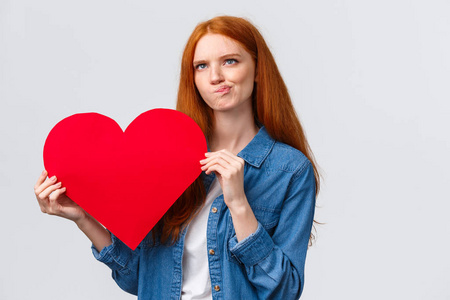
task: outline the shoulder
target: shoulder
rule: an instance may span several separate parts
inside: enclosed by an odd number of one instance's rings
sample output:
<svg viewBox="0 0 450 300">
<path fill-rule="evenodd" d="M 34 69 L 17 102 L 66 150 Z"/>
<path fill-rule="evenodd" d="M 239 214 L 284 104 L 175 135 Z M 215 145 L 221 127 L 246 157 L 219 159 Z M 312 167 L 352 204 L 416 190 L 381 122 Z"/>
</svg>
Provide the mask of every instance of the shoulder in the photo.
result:
<svg viewBox="0 0 450 300">
<path fill-rule="evenodd" d="M 276 142 L 274 145 L 273 150 L 270 154 L 267 161 L 271 168 L 278 168 L 279 179 L 283 178 L 285 183 L 286 199 L 282 201 L 284 203 L 287 198 L 291 198 L 294 202 L 298 201 L 296 199 L 301 199 L 304 204 L 308 203 L 312 205 L 315 201 L 316 181 L 314 168 L 311 162 L 301 151 L 281 142 Z"/>
<path fill-rule="evenodd" d="M 302 152 L 291 146 L 277 140 L 271 137 L 266 128 L 262 126 L 257 134 L 253 139 L 238 155 L 246 161 L 249 165 L 253 167 L 254 173 L 262 172 L 268 177 L 277 176 L 271 179 L 278 180 L 282 177 L 284 180 L 288 178 L 294 177 L 304 169 L 312 164 Z"/>
<path fill-rule="evenodd" d="M 292 173 L 293 176 L 297 176 L 304 172 L 307 169 L 312 167 L 311 163 L 307 157 L 299 150 L 293 147 L 279 141 L 275 141 L 272 150 L 268 156 L 267 161 L 271 168 L 275 168 L 288 173 Z"/>
</svg>

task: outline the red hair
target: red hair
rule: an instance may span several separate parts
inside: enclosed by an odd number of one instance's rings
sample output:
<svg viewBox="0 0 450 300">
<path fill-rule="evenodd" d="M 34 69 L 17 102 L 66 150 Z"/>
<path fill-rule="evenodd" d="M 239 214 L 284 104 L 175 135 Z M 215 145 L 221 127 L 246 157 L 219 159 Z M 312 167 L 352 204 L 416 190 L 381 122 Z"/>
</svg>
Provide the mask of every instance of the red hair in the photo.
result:
<svg viewBox="0 0 450 300">
<path fill-rule="evenodd" d="M 193 59 L 197 43 L 205 35 L 210 33 L 223 35 L 237 42 L 253 57 L 256 67 L 256 76 L 252 99 L 253 111 L 256 124 L 263 124 L 270 136 L 276 140 L 289 145 L 301 151 L 311 162 L 314 170 L 316 185 L 316 196 L 319 190 L 320 178 L 313 154 L 310 148 L 286 87 L 273 57 L 261 34 L 250 22 L 242 18 L 227 16 L 220 16 L 197 25 L 187 42 L 182 58 L 177 104 L 176 109 L 190 116 L 201 128 L 208 140 L 212 136 L 213 114 L 212 109 L 203 101 L 194 83 L 194 72 Z M 159 222 L 157 226 L 162 244 L 169 240 L 176 241 L 180 232 L 203 204 L 207 196 L 200 176 L 174 204 Z M 311 240 L 315 237 L 311 234 Z"/>
</svg>

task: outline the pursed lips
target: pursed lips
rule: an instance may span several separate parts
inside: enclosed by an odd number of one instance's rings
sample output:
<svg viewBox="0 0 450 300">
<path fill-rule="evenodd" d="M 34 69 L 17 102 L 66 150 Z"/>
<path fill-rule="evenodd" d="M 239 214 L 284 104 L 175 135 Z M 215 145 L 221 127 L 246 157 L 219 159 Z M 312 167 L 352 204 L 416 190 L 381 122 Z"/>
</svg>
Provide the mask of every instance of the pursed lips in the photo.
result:
<svg viewBox="0 0 450 300">
<path fill-rule="evenodd" d="M 231 88 L 231 87 L 227 85 L 222 85 L 224 86 L 221 86 L 213 92 L 218 93 L 223 93 L 225 94 L 229 92 Z"/>
</svg>

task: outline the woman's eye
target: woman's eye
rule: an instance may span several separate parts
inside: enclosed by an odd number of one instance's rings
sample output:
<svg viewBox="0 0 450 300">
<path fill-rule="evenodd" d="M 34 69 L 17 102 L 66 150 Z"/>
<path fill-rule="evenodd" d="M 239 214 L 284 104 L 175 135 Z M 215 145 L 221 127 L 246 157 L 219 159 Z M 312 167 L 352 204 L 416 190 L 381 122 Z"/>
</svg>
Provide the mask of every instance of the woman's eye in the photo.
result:
<svg viewBox="0 0 450 300">
<path fill-rule="evenodd" d="M 206 64 L 197 64 L 199 65 L 195 66 L 195 69 L 200 70 L 206 68 Z"/>
<path fill-rule="evenodd" d="M 226 61 L 225 59 L 225 64 L 228 65 L 234 64 L 237 63 L 237 60 L 233 59 L 227 59 Z"/>
</svg>

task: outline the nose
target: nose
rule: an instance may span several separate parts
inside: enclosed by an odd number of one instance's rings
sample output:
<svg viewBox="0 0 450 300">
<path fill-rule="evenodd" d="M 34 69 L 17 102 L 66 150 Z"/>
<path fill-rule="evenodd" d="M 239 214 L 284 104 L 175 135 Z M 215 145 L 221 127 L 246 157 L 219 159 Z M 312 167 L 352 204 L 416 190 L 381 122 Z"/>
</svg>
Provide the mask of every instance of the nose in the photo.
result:
<svg viewBox="0 0 450 300">
<path fill-rule="evenodd" d="M 224 81 L 224 79 L 222 71 L 220 67 L 221 66 L 211 66 L 210 69 L 210 83 L 214 85 L 218 84 Z"/>
</svg>

